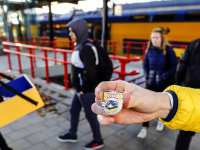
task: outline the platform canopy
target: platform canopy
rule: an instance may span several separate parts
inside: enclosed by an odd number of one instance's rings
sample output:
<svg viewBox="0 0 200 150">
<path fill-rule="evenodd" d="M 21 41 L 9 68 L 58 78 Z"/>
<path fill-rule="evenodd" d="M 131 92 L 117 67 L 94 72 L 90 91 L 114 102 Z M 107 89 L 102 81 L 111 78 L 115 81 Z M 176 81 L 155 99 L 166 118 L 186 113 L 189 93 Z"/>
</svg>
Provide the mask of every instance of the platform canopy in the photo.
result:
<svg viewBox="0 0 200 150">
<path fill-rule="evenodd" d="M 69 3 L 78 4 L 78 1 L 85 1 L 83 0 L 38 0 L 38 4 L 41 5 L 45 5 L 49 2 L 53 2 L 64 3 Z"/>
<path fill-rule="evenodd" d="M 26 0 L 28 1 L 24 0 L 0 0 L 0 4 L 3 5 L 7 5 L 9 6 L 9 10 L 13 11 L 22 10 L 20 9 L 25 9 L 23 5 L 23 3 L 24 3 L 28 4 L 28 8 L 43 7 L 41 6 L 48 5 L 49 2 L 67 3 L 79 4 L 78 3 L 78 1 L 85 1 L 83 0 Z"/>
</svg>

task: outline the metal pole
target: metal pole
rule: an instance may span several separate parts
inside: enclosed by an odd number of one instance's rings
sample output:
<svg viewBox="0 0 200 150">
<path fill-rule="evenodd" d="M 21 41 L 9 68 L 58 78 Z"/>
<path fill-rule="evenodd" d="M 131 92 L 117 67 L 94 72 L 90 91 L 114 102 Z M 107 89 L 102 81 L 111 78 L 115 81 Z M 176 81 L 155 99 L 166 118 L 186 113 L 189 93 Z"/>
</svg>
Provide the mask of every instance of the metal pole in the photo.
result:
<svg viewBox="0 0 200 150">
<path fill-rule="evenodd" d="M 6 1 L 3 1 L 2 7 L 3 13 L 3 17 L 4 27 L 5 37 L 8 38 L 9 38 L 9 28 L 7 20 L 7 15 L 9 7 L 9 5 L 7 1 L 8 0 L 4 0 Z"/>
<path fill-rule="evenodd" d="M 107 2 L 109 0 L 103 0 L 103 9 L 102 24 L 102 39 L 101 46 L 107 49 L 106 45 L 106 41 L 108 36 L 107 29 L 108 16 L 108 12 L 107 9 L 108 11 Z"/>
<path fill-rule="evenodd" d="M 63 63 L 64 67 L 64 77 L 65 89 L 66 91 L 69 87 L 68 86 L 68 75 L 67 64 L 65 63 Z M 67 62 L 67 58 L 66 53 L 63 53 L 63 58 L 64 62 Z"/>
<path fill-rule="evenodd" d="M 24 37 L 26 40 L 27 36 L 27 17 L 25 13 L 24 12 L 25 7 L 26 3 L 25 1 L 25 3 L 21 2 L 21 9 L 22 17 L 23 19 L 22 24 L 24 28 L 23 38 Z"/>
<path fill-rule="evenodd" d="M 114 5 L 114 0 L 111 0 L 112 10 L 112 15 L 115 15 L 114 11 L 115 3 Z"/>
<path fill-rule="evenodd" d="M 24 73 L 22 72 L 21 61 L 20 54 L 17 54 L 18 59 L 19 71 L 20 73 Z M 17 52 L 20 52 L 19 46 L 17 46 L 16 49 Z"/>
<path fill-rule="evenodd" d="M 19 14 L 17 17 L 17 18 L 19 22 L 18 29 L 18 34 L 19 38 L 21 38 L 23 42 L 22 36 L 21 27 L 21 22 L 19 18 Z"/>
<path fill-rule="evenodd" d="M 11 61 L 10 54 L 11 53 L 7 52 L 6 51 L 8 59 L 9 69 L 12 70 Z M 9 45 L 4 45 L 4 48 L 10 50 L 9 47 Z"/>
<path fill-rule="evenodd" d="M 30 15 L 28 14 L 25 15 L 26 27 L 27 36 L 28 38 L 32 37 L 31 31 L 31 27 L 30 29 L 31 25 L 30 23 L 31 19 L 30 21 Z M 27 0 L 25 2 L 25 9 L 27 9 L 29 7 L 28 2 Z"/>
<path fill-rule="evenodd" d="M 33 78 L 35 78 L 34 72 L 33 59 L 32 54 L 32 50 L 33 49 L 29 48 L 29 54 L 31 55 L 30 58 L 31 72 L 32 79 Z"/>
<path fill-rule="evenodd" d="M 49 39 L 51 42 L 54 40 L 54 35 L 53 26 L 53 22 L 51 8 L 51 1 L 52 0 L 48 1 L 49 11 L 49 28 L 50 34 L 49 35 Z M 52 42 L 50 45 L 51 45 L 51 48 L 53 46 Z"/>
<path fill-rule="evenodd" d="M 37 37 L 39 37 L 39 31 L 40 33 L 39 28 L 39 21 L 38 20 L 40 19 L 37 18 L 36 9 L 36 4 L 35 0 L 32 0 L 32 3 L 34 7 L 33 9 L 34 11 L 34 15 L 36 19 L 36 23 L 37 31 Z"/>
<path fill-rule="evenodd" d="M 119 74 L 119 76 L 121 80 L 125 80 L 125 75 L 126 77 L 125 73 L 126 74 L 125 70 L 126 66 L 126 61 L 122 60 L 118 61 L 121 63 L 121 74 Z"/>
<path fill-rule="evenodd" d="M 143 53 L 142 62 L 144 65 L 144 60 L 146 48 L 147 43 L 144 43 L 143 46 Z"/>
<path fill-rule="evenodd" d="M 47 57 L 47 52 L 48 51 L 44 50 L 44 54 L 45 60 L 44 59 L 45 63 L 46 77 L 46 83 L 50 83 L 49 76 L 48 62 Z"/>
</svg>

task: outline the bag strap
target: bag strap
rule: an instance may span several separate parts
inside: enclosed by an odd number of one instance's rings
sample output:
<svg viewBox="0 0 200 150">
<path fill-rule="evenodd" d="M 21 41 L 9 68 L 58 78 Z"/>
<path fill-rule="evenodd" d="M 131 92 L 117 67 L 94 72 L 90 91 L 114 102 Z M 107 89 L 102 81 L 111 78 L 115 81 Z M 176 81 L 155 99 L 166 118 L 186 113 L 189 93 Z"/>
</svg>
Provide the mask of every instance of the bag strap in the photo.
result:
<svg viewBox="0 0 200 150">
<path fill-rule="evenodd" d="M 26 96 L 17 90 L 5 83 L 1 81 L 0 80 L 0 84 L 5 88 L 15 94 L 26 100 L 31 103 L 37 106 L 38 102 L 37 102 Z"/>
<path fill-rule="evenodd" d="M 84 41 L 80 47 L 80 49 L 81 51 L 84 45 L 85 47 L 85 45 L 90 43 L 93 44 L 91 41 L 87 40 L 85 41 Z M 89 44 L 88 46 L 90 46 Z"/>
</svg>

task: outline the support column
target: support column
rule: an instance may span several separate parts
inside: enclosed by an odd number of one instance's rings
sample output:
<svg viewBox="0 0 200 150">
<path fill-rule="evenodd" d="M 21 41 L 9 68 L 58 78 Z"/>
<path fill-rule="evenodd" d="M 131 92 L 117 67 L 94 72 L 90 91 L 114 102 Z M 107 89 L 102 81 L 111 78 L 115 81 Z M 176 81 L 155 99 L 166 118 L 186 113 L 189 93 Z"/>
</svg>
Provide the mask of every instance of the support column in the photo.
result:
<svg viewBox="0 0 200 150">
<path fill-rule="evenodd" d="M 108 12 L 107 1 L 109 0 L 103 0 L 103 9 L 102 24 L 102 41 L 101 46 L 107 49 L 106 45 L 106 41 L 108 36 L 108 32 L 106 31 L 108 31 L 107 27 L 108 19 Z"/>
<path fill-rule="evenodd" d="M 53 22 L 51 8 L 51 1 L 52 0 L 48 1 L 49 11 L 49 32 L 50 32 L 49 36 L 49 40 L 52 41 L 54 40 L 54 35 L 53 26 Z M 51 44 L 51 48 L 53 45 L 54 44 Z"/>
</svg>

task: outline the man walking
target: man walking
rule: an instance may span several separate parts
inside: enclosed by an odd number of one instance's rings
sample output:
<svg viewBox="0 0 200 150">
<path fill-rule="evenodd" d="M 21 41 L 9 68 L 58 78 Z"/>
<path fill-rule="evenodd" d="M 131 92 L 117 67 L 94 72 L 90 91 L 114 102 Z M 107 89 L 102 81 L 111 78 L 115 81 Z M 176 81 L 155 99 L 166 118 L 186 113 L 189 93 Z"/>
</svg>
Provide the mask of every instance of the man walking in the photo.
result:
<svg viewBox="0 0 200 150">
<path fill-rule="evenodd" d="M 83 148 L 89 150 L 97 149 L 103 147 L 103 141 L 101 137 L 100 128 L 99 124 L 97 120 L 97 116 L 93 112 L 91 109 L 91 105 L 95 102 L 95 96 L 94 92 L 95 88 L 98 84 L 100 82 L 97 77 L 97 66 L 99 62 L 98 57 L 97 50 L 93 44 L 89 42 L 88 35 L 88 29 L 87 22 L 82 19 L 75 19 L 70 21 L 67 26 L 69 30 L 69 35 L 71 40 L 75 42 L 75 49 L 73 53 L 71 58 L 72 66 L 72 83 L 76 90 L 73 98 L 70 110 L 71 118 L 70 123 L 70 127 L 69 132 L 63 135 L 57 136 L 57 140 L 61 142 L 77 142 L 77 132 L 80 112 L 83 106 L 85 112 L 85 116 L 89 123 L 93 134 L 93 140 Z"/>
</svg>

